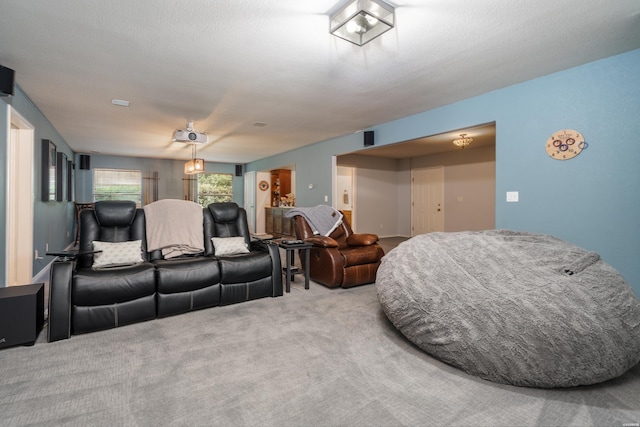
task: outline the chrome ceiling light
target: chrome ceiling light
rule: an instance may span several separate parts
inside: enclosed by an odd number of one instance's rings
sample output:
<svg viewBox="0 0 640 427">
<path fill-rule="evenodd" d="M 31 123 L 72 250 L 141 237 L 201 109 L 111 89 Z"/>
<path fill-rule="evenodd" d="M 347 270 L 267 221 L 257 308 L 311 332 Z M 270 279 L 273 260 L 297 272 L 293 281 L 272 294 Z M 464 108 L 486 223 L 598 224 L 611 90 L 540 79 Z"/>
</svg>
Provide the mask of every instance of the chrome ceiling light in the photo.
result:
<svg viewBox="0 0 640 427">
<path fill-rule="evenodd" d="M 394 27 L 394 22 L 395 16 L 394 7 L 380 0 L 350 0 L 330 15 L 330 33 L 338 37 L 360 46 L 365 44 Z"/>
<path fill-rule="evenodd" d="M 467 134 L 463 133 L 464 134 L 460 134 L 460 138 L 455 139 L 451 142 L 455 145 L 459 147 L 464 148 L 470 144 L 472 141 L 473 143 L 473 138 L 469 137 L 466 137 Z"/>
</svg>

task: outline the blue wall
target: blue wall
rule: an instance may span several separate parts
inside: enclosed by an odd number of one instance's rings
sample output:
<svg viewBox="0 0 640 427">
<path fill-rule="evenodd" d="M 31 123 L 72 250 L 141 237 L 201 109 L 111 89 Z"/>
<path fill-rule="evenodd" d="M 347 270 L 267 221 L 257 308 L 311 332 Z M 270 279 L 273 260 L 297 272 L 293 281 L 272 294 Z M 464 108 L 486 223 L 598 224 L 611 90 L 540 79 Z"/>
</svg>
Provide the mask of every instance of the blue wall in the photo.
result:
<svg viewBox="0 0 640 427">
<path fill-rule="evenodd" d="M 13 97 L 7 98 L 0 98 L 0 129 L 6 129 L 6 118 L 9 104 L 35 128 L 34 135 L 34 248 L 44 258 L 33 262 L 33 275 L 41 271 L 53 258 L 44 256 L 47 243 L 50 251 L 63 250 L 72 240 L 74 236 L 67 237 L 63 230 L 69 230 L 73 223 L 73 203 L 67 202 L 40 202 L 40 191 L 41 139 L 47 139 L 53 141 L 58 151 L 66 154 L 68 159 L 73 159 L 73 152 L 65 141 L 40 111 L 16 84 Z M 0 132 L 0 150 L 3 154 L 0 167 L 2 188 L 6 190 L 7 180 L 6 157 L 8 143 L 7 136 L 4 132 Z M 6 274 L 6 233 L 4 225 L 0 232 L 0 277 L 4 278 Z M 2 224 L 6 224 L 6 191 L 2 191 L 0 198 L 0 218 Z"/>
<path fill-rule="evenodd" d="M 640 296 L 640 91 L 640 49 L 543 77 L 371 128 L 376 132 L 376 146 L 384 145 L 488 122 L 496 121 L 496 227 L 548 233 L 598 253 L 622 274 Z M 311 206 L 324 203 L 323 194 L 331 194 L 331 156 L 362 150 L 362 134 L 353 134 L 319 143 L 247 164 L 247 169 L 256 171 L 272 169 L 284 164 L 296 164 L 298 206 Z M 574 159 L 566 161 L 555 160 L 546 155 L 545 144 L 548 136 L 561 129 L 575 129 L 582 133 L 590 146 Z M 506 203 L 506 191 L 520 191 L 520 203 Z M 308 190 L 307 183 L 315 183 L 314 190 Z"/>
</svg>

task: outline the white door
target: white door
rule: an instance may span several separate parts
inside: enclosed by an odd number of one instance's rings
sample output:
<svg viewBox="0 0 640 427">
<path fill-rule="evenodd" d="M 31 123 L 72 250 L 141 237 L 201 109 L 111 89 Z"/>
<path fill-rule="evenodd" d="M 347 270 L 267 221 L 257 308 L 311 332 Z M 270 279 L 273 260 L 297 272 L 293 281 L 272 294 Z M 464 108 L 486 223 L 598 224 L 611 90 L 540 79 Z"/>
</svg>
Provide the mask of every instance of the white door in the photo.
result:
<svg viewBox="0 0 640 427">
<path fill-rule="evenodd" d="M 244 207 L 247 213 L 247 218 L 249 229 L 251 233 L 256 233 L 256 210 L 255 206 L 256 194 L 256 171 L 249 171 L 244 174 Z"/>
<path fill-rule="evenodd" d="M 433 168 L 416 169 L 412 170 L 412 236 L 439 231 L 444 231 L 444 208 L 443 203 L 444 167 L 431 167 Z"/>
<path fill-rule="evenodd" d="M 9 106 L 9 121 L 10 125 L 7 152 L 7 175 L 8 179 L 7 192 L 7 214 L 6 233 L 7 237 L 6 282 L 8 286 L 27 284 L 32 283 L 33 271 L 33 205 L 34 201 L 33 166 L 34 127 Z"/>
</svg>

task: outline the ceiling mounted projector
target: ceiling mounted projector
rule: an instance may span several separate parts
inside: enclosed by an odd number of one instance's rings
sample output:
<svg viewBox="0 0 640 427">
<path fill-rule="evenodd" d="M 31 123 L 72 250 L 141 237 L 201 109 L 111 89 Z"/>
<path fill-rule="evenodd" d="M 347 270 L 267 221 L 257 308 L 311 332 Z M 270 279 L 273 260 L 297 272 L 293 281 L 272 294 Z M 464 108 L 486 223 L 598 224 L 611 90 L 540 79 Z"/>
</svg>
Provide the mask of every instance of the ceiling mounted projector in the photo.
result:
<svg viewBox="0 0 640 427">
<path fill-rule="evenodd" d="M 199 132 L 193 131 L 193 122 L 189 122 L 186 130 L 176 130 L 174 136 L 174 140 L 178 142 L 182 142 L 194 144 L 203 144 L 207 142 L 208 138 L 206 133 Z"/>
</svg>

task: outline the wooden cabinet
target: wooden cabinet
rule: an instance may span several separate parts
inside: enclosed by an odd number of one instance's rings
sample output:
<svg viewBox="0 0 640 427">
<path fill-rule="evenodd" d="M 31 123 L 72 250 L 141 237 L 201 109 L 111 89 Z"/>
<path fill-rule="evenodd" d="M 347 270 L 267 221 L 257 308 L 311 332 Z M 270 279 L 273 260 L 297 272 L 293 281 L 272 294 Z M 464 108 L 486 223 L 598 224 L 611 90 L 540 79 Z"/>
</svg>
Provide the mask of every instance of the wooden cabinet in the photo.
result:
<svg viewBox="0 0 640 427">
<path fill-rule="evenodd" d="M 271 207 L 278 207 L 280 204 L 280 198 L 285 196 L 291 192 L 291 171 L 286 169 L 280 169 L 276 170 L 271 170 Z"/>
<path fill-rule="evenodd" d="M 344 219 L 352 226 L 352 211 L 350 210 L 343 210 Z"/>
<path fill-rule="evenodd" d="M 289 208 L 269 207 L 265 207 L 265 232 L 274 236 L 275 237 L 284 237 L 291 238 L 295 237 L 295 230 L 293 226 L 293 219 L 284 217 Z"/>
</svg>

